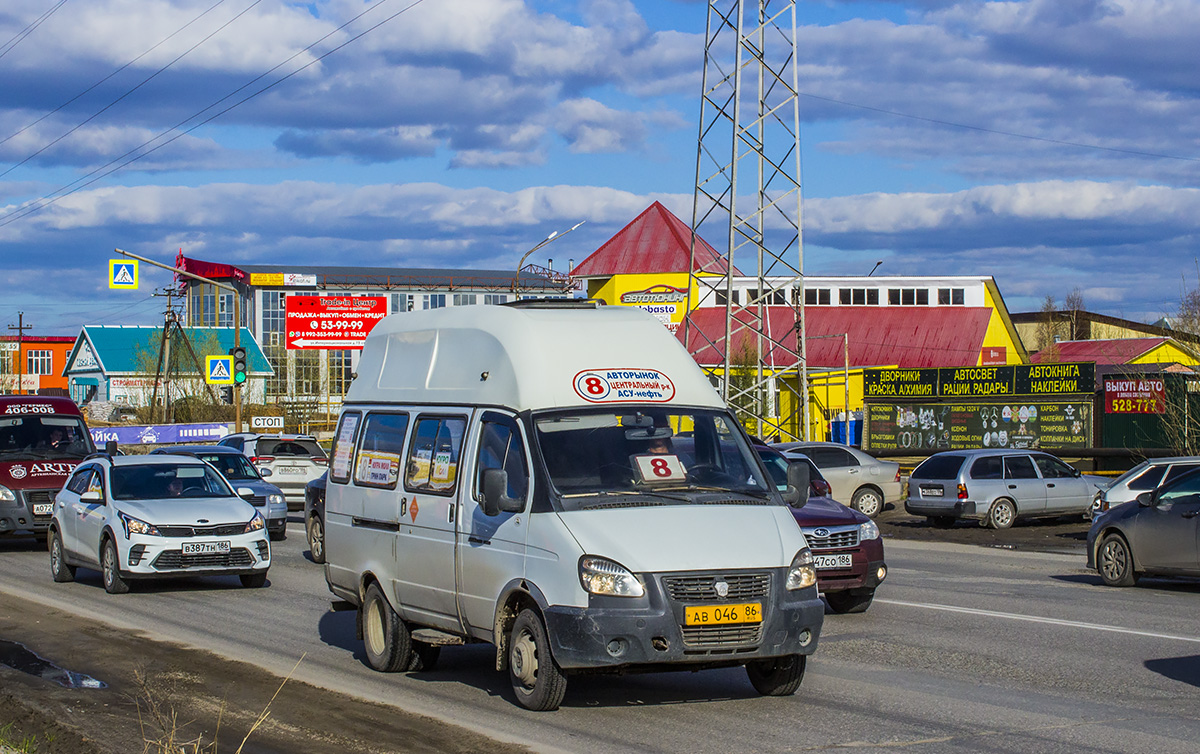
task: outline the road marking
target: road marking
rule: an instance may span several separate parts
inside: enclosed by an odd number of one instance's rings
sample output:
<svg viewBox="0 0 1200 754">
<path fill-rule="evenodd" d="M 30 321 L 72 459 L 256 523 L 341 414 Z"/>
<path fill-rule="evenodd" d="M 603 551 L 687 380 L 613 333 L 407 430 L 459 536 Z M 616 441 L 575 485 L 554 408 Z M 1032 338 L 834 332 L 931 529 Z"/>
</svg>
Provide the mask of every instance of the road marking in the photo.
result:
<svg viewBox="0 0 1200 754">
<path fill-rule="evenodd" d="M 875 599 L 875 603 L 879 603 L 934 610 L 1037 623 L 1063 626 L 1084 629 L 1196 643 L 1200 643 L 1200 638 L 1132 629 L 1123 627 L 1020 614 L 929 603 L 921 603 L 882 599 Z"/>
</svg>

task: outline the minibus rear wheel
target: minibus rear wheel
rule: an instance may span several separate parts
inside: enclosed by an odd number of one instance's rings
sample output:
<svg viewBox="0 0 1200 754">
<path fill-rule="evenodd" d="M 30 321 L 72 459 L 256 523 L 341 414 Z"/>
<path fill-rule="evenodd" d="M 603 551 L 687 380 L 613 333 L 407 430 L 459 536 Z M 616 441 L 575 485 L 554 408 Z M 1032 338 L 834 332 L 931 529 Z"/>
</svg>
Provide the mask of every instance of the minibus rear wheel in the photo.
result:
<svg viewBox="0 0 1200 754">
<path fill-rule="evenodd" d="M 363 637 L 364 647 L 369 664 L 375 669 L 382 672 L 395 672 L 407 669 L 411 661 L 412 649 L 411 637 L 408 628 L 392 608 L 377 583 L 372 583 L 367 588 L 362 608 Z"/>
<path fill-rule="evenodd" d="M 787 655 L 785 656 L 747 662 L 746 669 L 750 682 L 759 693 L 766 696 L 789 696 L 795 693 L 803 680 L 806 664 L 806 655 Z"/>
<path fill-rule="evenodd" d="M 535 711 L 550 711 L 558 708 L 565 694 L 567 683 L 566 677 L 551 656 L 548 637 L 541 619 L 534 610 L 525 609 L 518 616 L 511 630 L 509 642 L 509 667 L 510 679 L 515 695 L 522 706 Z"/>
</svg>

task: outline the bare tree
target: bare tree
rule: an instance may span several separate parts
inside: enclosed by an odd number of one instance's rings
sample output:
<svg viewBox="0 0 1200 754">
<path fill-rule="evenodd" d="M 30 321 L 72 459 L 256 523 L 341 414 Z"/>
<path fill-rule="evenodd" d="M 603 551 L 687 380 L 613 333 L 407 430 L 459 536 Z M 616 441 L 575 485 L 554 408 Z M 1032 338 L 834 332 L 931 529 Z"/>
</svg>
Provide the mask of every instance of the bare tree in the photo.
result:
<svg viewBox="0 0 1200 754">
<path fill-rule="evenodd" d="M 1038 352 L 1044 354 L 1040 360 L 1047 361 L 1055 361 L 1057 357 L 1057 351 L 1055 335 L 1057 307 L 1054 296 L 1046 295 L 1040 310 L 1041 315 L 1038 333 Z"/>
<path fill-rule="evenodd" d="M 1200 335 L 1200 287 L 1194 287 L 1190 289 L 1185 289 L 1181 296 L 1180 304 L 1173 323 L 1174 329 L 1193 334 Z"/>
<path fill-rule="evenodd" d="M 1064 309 L 1068 316 L 1070 325 L 1068 338 L 1071 340 L 1079 340 L 1078 322 L 1079 314 L 1085 310 L 1085 304 L 1082 290 L 1077 286 L 1067 295 L 1064 301 Z"/>
</svg>

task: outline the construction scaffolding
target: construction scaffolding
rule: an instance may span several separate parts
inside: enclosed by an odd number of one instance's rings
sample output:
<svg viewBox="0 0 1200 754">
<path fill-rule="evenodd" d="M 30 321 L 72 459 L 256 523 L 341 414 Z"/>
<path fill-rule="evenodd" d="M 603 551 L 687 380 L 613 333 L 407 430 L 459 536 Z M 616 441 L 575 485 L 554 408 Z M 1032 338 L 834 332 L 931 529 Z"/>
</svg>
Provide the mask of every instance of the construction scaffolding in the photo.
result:
<svg viewBox="0 0 1200 754">
<path fill-rule="evenodd" d="M 759 437 L 768 437 L 798 426 L 803 440 L 810 434 L 805 337 L 796 17 L 794 0 L 711 0 L 708 4 L 692 230 L 688 317 L 684 322 L 684 342 L 692 354 L 708 349 L 719 354 L 717 363 L 703 363 L 717 381 L 723 397 Z M 705 332 L 690 320 L 697 305 L 725 307 L 724 333 Z M 782 329 L 770 326 L 769 307 L 791 307 L 795 314 Z M 733 279 L 755 276 L 758 282 L 744 302 L 736 300 Z M 713 242 L 718 258 L 704 254 L 702 236 Z M 777 390 L 794 393 L 783 410 Z M 743 273 L 736 267 L 739 262 L 755 271 Z M 796 405 L 802 418 L 796 422 Z"/>
</svg>

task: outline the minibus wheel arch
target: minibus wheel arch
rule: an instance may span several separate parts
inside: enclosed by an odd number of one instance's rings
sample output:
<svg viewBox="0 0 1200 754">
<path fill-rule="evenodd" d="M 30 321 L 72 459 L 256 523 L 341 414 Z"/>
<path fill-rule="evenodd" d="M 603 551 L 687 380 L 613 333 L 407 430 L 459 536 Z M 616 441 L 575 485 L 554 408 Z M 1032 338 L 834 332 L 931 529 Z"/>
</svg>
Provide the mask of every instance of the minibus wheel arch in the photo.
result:
<svg viewBox="0 0 1200 754">
<path fill-rule="evenodd" d="M 495 617 L 493 633 L 493 642 L 496 648 L 496 670 L 502 672 L 508 669 L 508 647 L 511 630 L 517 618 L 524 609 L 534 610 L 544 622 L 543 609 L 549 604 L 537 587 L 523 580 L 516 580 L 507 586 L 498 605 Z"/>
</svg>

